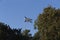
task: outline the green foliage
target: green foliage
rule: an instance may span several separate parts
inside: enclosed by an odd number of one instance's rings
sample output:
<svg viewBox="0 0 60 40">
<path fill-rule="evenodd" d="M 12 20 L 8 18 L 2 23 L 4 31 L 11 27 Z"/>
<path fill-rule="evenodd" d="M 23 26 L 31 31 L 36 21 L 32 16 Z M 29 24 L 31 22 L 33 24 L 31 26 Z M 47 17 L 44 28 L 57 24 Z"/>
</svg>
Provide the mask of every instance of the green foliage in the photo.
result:
<svg viewBox="0 0 60 40">
<path fill-rule="evenodd" d="M 38 32 L 36 32 L 33 37 L 33 40 L 40 40 L 40 33 Z"/>
<path fill-rule="evenodd" d="M 29 37 L 28 32 L 31 32 L 28 30 L 24 31 L 24 33 L 25 35 L 22 34 L 21 29 L 11 29 L 9 25 L 2 23 L 0 23 L 0 40 L 31 40 L 32 38 L 32 36 L 30 36 Z"/>
<path fill-rule="evenodd" d="M 30 30 L 27 30 L 27 29 L 23 31 L 23 35 L 27 35 L 25 36 L 29 35 Z"/>
<path fill-rule="evenodd" d="M 34 26 L 35 24 L 35 28 L 37 28 L 41 35 L 40 36 L 41 40 L 60 40 L 60 9 L 56 9 L 52 7 L 49 7 L 45 8 L 42 14 L 39 14 L 39 15 L 35 21 L 35 22 Z"/>
</svg>

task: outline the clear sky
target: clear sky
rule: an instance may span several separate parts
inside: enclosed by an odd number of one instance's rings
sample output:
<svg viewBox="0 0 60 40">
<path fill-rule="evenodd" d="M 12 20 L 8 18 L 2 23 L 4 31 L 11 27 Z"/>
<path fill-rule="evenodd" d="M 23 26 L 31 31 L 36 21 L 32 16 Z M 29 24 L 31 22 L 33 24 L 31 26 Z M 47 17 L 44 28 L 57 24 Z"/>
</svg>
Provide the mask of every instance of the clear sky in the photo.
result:
<svg viewBox="0 0 60 40">
<path fill-rule="evenodd" d="M 44 8 L 48 6 L 48 4 L 51 4 L 53 7 L 60 8 L 60 0 L 0 0 L 0 21 L 5 23 L 11 26 L 11 28 L 22 28 L 23 30 L 26 29 L 30 29 L 32 34 L 36 33 L 35 32 L 33 24 L 34 26 L 34 20 L 37 18 L 38 14 L 42 12 Z M 33 23 L 25 23 L 24 20 L 24 16 L 26 16 L 33 19 L 33 21 L 32 19 Z"/>
</svg>

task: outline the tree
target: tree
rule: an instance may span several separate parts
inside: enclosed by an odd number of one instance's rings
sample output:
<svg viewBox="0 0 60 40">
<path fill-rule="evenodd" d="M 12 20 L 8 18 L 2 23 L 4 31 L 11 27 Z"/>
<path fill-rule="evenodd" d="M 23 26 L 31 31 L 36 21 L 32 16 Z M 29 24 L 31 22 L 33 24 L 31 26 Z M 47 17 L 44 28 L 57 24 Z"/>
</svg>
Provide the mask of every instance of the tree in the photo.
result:
<svg viewBox="0 0 60 40">
<path fill-rule="evenodd" d="M 32 36 L 29 32 L 31 31 L 29 30 L 27 30 L 27 29 L 23 31 L 22 34 L 26 40 L 32 40 Z"/>
<path fill-rule="evenodd" d="M 45 8 L 43 12 L 40 14 L 39 15 L 35 21 L 35 24 L 34 24 L 36 28 L 37 28 L 40 33 L 40 36 L 41 40 L 60 40 L 60 9 L 56 9 L 50 6 L 46 8 Z"/>
<path fill-rule="evenodd" d="M 0 23 L 0 40 L 31 40 L 32 38 L 32 36 L 29 36 L 29 34 L 30 30 L 26 30 L 22 32 L 26 35 L 24 35 L 22 34 L 21 29 L 11 29 L 10 26 L 4 23 Z"/>
<path fill-rule="evenodd" d="M 38 32 L 36 32 L 33 37 L 33 40 L 40 40 L 40 33 Z"/>
</svg>

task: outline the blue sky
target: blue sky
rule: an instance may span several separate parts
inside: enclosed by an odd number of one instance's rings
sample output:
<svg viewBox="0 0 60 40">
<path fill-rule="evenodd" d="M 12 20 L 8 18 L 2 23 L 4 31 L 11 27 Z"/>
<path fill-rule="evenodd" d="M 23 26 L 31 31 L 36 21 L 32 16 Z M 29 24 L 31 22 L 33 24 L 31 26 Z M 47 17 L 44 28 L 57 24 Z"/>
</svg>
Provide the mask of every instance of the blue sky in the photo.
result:
<svg viewBox="0 0 60 40">
<path fill-rule="evenodd" d="M 11 28 L 22 28 L 23 30 L 26 29 L 30 29 L 32 34 L 33 34 L 37 31 L 35 30 L 34 29 L 34 21 L 37 17 L 39 13 L 40 14 L 43 10 L 44 8 L 48 6 L 48 4 L 51 4 L 53 7 L 60 8 L 60 0 L 0 0 L 0 21 L 5 23 L 11 26 Z M 24 20 L 24 16 L 26 16 L 33 19 L 33 21 L 32 19 L 33 23 L 25 23 Z"/>
</svg>

